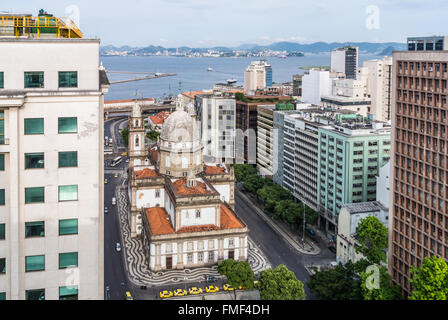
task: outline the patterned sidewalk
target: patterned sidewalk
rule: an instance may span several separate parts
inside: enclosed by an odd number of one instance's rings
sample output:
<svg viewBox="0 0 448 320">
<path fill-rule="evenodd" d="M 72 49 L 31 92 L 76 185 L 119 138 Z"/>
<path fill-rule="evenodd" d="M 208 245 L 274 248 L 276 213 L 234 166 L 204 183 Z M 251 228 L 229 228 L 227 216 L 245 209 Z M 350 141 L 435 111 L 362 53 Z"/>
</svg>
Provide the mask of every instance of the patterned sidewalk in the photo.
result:
<svg viewBox="0 0 448 320">
<path fill-rule="evenodd" d="M 143 245 L 140 239 L 131 239 L 130 234 L 130 228 L 128 218 L 129 207 L 128 206 L 128 198 L 126 190 L 117 186 L 116 192 L 121 235 L 122 240 L 123 254 L 125 258 L 125 263 L 129 280 L 136 285 L 158 286 L 165 284 L 171 284 L 184 282 L 203 281 L 205 274 L 214 276 L 218 278 L 222 277 L 217 270 L 217 265 L 210 267 L 205 267 L 177 270 L 171 270 L 156 272 L 149 270 L 143 251 Z M 249 237 L 248 240 L 248 261 L 256 275 L 263 270 L 272 267 L 262 252 Z"/>
</svg>

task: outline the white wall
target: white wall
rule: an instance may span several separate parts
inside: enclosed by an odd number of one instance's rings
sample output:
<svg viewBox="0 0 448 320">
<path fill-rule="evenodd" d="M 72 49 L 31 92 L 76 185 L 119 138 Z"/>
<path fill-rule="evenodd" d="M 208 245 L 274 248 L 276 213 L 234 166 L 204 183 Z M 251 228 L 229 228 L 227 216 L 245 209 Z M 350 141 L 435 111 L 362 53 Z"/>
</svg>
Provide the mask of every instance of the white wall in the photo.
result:
<svg viewBox="0 0 448 320">
<path fill-rule="evenodd" d="M 201 225 L 216 224 L 215 216 L 215 207 L 203 207 L 199 209 L 188 209 L 181 210 L 180 216 L 181 222 L 181 227 L 194 226 Z M 201 213 L 200 218 L 196 218 L 196 211 L 200 210 Z"/>
<path fill-rule="evenodd" d="M 141 189 L 136 191 L 136 206 L 138 209 L 143 208 L 149 208 L 158 206 L 163 207 L 165 204 L 165 190 L 166 189 L 163 188 L 159 189 Z M 156 190 L 159 190 L 160 194 L 160 197 L 156 198 Z"/>
<path fill-rule="evenodd" d="M 230 202 L 230 185 L 226 184 L 227 185 L 223 185 L 219 184 L 220 185 L 213 185 L 213 186 L 220 194 L 221 199 L 224 199 L 224 201 L 229 202 Z"/>
<path fill-rule="evenodd" d="M 302 103 L 310 103 L 318 105 L 321 105 L 321 97 L 325 95 L 331 94 L 332 80 L 328 71 L 314 70 L 310 70 L 309 74 L 305 74 L 302 79 Z"/>
</svg>

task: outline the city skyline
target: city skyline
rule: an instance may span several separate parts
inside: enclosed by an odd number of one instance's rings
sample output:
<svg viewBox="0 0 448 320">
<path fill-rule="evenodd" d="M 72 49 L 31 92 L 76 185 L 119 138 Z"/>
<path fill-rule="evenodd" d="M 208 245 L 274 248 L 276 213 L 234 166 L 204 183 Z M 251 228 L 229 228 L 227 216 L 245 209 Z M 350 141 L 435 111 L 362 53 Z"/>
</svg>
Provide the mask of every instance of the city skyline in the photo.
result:
<svg viewBox="0 0 448 320">
<path fill-rule="evenodd" d="M 90 2 L 85 0 L 52 2 L 48 0 L 15 2 L 7 0 L 3 3 L 2 11 L 37 14 L 41 8 L 56 16 L 70 16 L 79 25 L 86 37 L 100 37 L 102 45 L 135 46 L 160 45 L 166 47 L 190 46 L 195 47 L 234 46 L 250 43 L 262 45 L 283 41 L 303 43 L 321 42 L 352 42 L 359 41 L 382 42 L 404 42 L 408 35 L 428 35 L 438 34 L 448 24 L 442 17 L 447 8 L 448 4 L 441 0 L 401 0 L 392 2 L 383 0 L 365 1 L 340 0 L 336 1 L 302 1 L 298 2 L 283 0 L 272 3 L 265 1 L 246 1 L 242 4 L 232 0 L 225 3 L 201 0 L 153 0 L 149 2 L 138 0 L 128 1 L 124 12 L 122 3 L 115 1 L 101 1 Z M 350 7 L 351 19 L 344 19 Z M 178 20 L 183 27 L 179 29 L 179 23 L 171 23 Z M 399 30 L 407 30 L 405 35 Z M 104 10 L 102 16 L 97 14 Z M 431 15 L 431 19 L 424 18 Z"/>
</svg>

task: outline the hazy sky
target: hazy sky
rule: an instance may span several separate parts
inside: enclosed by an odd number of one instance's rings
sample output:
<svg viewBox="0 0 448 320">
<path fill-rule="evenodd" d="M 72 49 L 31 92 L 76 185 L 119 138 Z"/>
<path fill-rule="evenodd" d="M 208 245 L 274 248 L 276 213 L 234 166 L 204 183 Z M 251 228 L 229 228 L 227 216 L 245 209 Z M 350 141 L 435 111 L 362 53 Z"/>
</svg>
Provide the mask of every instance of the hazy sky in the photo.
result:
<svg viewBox="0 0 448 320">
<path fill-rule="evenodd" d="M 187 46 L 201 47 L 212 46 L 235 46 L 245 43 L 267 44 L 278 41 L 290 41 L 303 43 L 321 41 L 329 42 L 362 41 L 382 42 L 391 41 L 405 42 L 407 36 L 439 35 L 448 33 L 448 1 L 443 0 L 245 0 L 81 0 L 0 0 L 0 11 L 38 14 L 40 7 L 59 17 L 72 16 L 79 22 L 80 28 L 86 37 L 100 37 L 103 45 L 111 44 L 116 45 L 146 46 L 150 44 L 168 47 Z"/>
</svg>

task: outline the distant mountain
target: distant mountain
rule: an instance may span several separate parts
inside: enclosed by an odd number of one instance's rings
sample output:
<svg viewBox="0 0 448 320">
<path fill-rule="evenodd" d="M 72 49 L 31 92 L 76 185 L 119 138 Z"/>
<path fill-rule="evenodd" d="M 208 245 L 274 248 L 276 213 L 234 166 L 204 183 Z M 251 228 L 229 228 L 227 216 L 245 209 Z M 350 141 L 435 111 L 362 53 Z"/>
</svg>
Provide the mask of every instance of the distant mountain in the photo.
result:
<svg viewBox="0 0 448 320">
<path fill-rule="evenodd" d="M 100 55 L 109 54 L 112 52 L 126 52 L 133 55 L 156 54 L 158 51 L 162 53 L 166 50 L 172 53 L 176 52 L 183 53 L 198 53 L 205 52 L 209 50 L 214 50 L 224 52 L 236 50 L 257 52 L 266 50 L 277 51 L 295 52 L 314 53 L 323 53 L 330 52 L 337 48 L 345 46 L 358 46 L 361 53 L 366 53 L 382 55 L 391 55 L 392 51 L 406 50 L 407 47 L 405 43 L 389 42 L 383 43 L 361 42 L 335 42 L 333 43 L 319 42 L 308 44 L 304 44 L 293 42 L 278 42 L 264 46 L 253 44 L 243 44 L 237 47 L 228 47 L 220 46 L 209 48 L 192 48 L 184 46 L 177 48 L 166 48 L 161 46 L 133 47 L 127 46 L 117 47 L 110 45 L 100 47 Z"/>
</svg>

